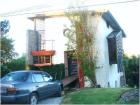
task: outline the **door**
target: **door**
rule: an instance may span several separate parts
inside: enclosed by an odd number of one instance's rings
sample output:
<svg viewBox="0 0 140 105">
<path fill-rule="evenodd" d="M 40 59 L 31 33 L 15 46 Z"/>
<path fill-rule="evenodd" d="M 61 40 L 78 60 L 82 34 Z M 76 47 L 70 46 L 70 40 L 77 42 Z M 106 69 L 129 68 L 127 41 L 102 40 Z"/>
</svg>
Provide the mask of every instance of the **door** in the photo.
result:
<svg viewBox="0 0 140 105">
<path fill-rule="evenodd" d="M 48 74 L 44 72 L 42 75 L 43 75 L 45 87 L 45 92 L 46 96 L 50 96 L 54 94 L 55 94 L 56 89 L 56 85 L 54 81 L 53 83 L 52 77 Z"/>
<path fill-rule="evenodd" d="M 43 93 L 47 90 L 45 89 L 46 87 L 46 83 L 45 85 L 44 80 L 41 72 L 35 72 L 32 74 L 34 85 L 36 89 L 39 94 L 40 98 L 43 97 L 45 97 L 45 93 Z"/>
</svg>

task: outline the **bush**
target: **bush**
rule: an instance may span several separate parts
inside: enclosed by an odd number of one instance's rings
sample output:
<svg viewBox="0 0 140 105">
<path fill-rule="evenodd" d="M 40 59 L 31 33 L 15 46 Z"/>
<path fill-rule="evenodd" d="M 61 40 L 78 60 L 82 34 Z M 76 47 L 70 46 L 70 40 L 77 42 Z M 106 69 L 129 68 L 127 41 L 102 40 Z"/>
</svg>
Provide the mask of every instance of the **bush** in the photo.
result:
<svg viewBox="0 0 140 105">
<path fill-rule="evenodd" d="M 124 62 L 123 60 L 125 70 L 126 78 L 126 83 L 129 85 L 127 86 L 134 87 L 136 86 L 139 87 L 139 57 L 137 56 L 127 57 L 129 56 L 124 55 Z"/>
<path fill-rule="evenodd" d="M 0 73 L 2 78 L 5 74 L 6 74 L 10 72 L 10 69 L 6 68 L 8 67 L 4 65 L 1 65 L 1 70 Z"/>
<path fill-rule="evenodd" d="M 65 71 L 64 64 L 55 64 L 57 65 L 48 66 L 39 68 L 37 67 L 30 66 L 30 69 L 35 70 L 40 70 L 44 71 L 48 73 L 52 76 L 53 76 L 54 79 L 60 80 L 64 78 L 65 76 Z"/>
<path fill-rule="evenodd" d="M 22 56 L 22 57 L 15 59 L 12 60 L 12 61 L 5 64 L 1 65 L 1 77 L 2 77 L 6 74 L 12 71 L 23 70 L 25 70 L 26 61 L 25 56 Z"/>
<path fill-rule="evenodd" d="M 6 64 L 9 69 L 11 69 L 11 71 L 20 70 L 25 70 L 26 60 L 25 56 L 22 56 L 22 57 L 15 59 L 14 59 L 10 62 Z"/>
</svg>

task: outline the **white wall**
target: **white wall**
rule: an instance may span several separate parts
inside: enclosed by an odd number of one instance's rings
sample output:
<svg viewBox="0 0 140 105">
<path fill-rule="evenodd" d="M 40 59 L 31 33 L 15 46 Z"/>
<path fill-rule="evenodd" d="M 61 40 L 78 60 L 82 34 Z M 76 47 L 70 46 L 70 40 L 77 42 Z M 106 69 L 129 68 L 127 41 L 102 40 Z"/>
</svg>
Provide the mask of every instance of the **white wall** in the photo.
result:
<svg viewBox="0 0 140 105">
<path fill-rule="evenodd" d="M 117 64 L 114 64 L 110 65 L 109 63 L 108 46 L 106 37 L 112 32 L 112 28 L 111 27 L 107 28 L 106 22 L 100 17 L 101 18 L 94 16 L 92 16 L 91 20 L 90 20 L 92 24 L 92 29 L 96 29 L 94 30 L 95 34 L 95 50 L 97 54 L 97 63 L 96 76 L 97 84 L 101 85 L 101 87 L 108 87 L 108 81 L 110 85 L 110 87 L 115 87 L 115 81 L 117 81 L 117 87 L 119 87 L 120 80 L 119 77 L 120 79 L 120 74 L 118 72 Z"/>
<path fill-rule="evenodd" d="M 66 49 L 65 42 L 66 44 L 66 39 L 63 34 L 64 25 L 70 25 L 70 21 L 65 17 L 57 17 L 53 18 L 47 18 L 45 21 L 45 26 L 46 32 L 45 30 L 46 39 L 49 40 L 54 40 L 53 46 L 53 50 L 57 51 L 56 52 L 56 53 L 53 58 L 53 63 L 55 64 L 64 63 L 64 52 Z M 52 50 L 51 43 L 47 42 L 46 44 L 47 50 Z"/>
</svg>

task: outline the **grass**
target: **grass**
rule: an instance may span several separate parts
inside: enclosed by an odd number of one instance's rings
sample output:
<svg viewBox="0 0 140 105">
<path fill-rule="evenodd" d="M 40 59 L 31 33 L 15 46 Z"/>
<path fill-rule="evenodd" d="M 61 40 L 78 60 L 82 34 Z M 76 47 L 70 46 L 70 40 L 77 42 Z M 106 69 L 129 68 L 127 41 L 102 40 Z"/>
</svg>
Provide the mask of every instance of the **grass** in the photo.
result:
<svg viewBox="0 0 140 105">
<path fill-rule="evenodd" d="M 91 88 L 87 89 L 83 89 L 79 91 L 70 93 L 71 94 L 67 94 L 64 98 L 62 102 L 62 104 L 116 104 L 116 103 L 118 104 L 120 103 L 117 103 L 118 99 L 119 99 L 120 95 L 126 91 L 130 90 L 130 88 Z"/>
</svg>

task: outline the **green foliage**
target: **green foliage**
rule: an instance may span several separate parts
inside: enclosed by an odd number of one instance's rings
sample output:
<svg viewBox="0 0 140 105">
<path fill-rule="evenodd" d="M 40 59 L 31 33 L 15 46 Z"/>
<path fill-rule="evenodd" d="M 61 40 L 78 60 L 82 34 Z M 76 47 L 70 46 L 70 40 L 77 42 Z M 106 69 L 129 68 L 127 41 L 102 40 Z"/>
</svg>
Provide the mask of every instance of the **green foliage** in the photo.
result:
<svg viewBox="0 0 140 105">
<path fill-rule="evenodd" d="M 11 71 L 12 70 L 8 69 L 6 65 L 1 65 L 1 69 L 0 74 L 2 78 L 3 76 Z"/>
<path fill-rule="evenodd" d="M 9 21 L 7 20 L 3 21 L 0 22 L 1 24 L 1 32 L 0 43 L 0 47 L 1 51 L 0 49 L 1 55 L 1 59 L 0 60 L 1 64 L 4 64 L 11 61 L 11 60 L 18 54 L 14 52 L 14 47 L 13 40 L 10 38 L 8 38 L 7 34 L 9 31 L 10 26 L 9 25 Z"/>
<path fill-rule="evenodd" d="M 1 60 L 0 58 L 1 64 L 4 64 L 11 61 L 11 60 L 18 54 L 14 52 L 14 49 L 13 40 L 7 37 L 7 36 L 3 36 L 0 38 L 1 42 L 0 44 L 1 50 Z"/>
<path fill-rule="evenodd" d="M 9 22 L 8 20 L 5 20 L 0 22 L 1 31 L 1 35 L 5 35 L 8 31 L 9 32 L 10 27 Z"/>
<path fill-rule="evenodd" d="M 25 70 L 26 60 L 25 55 L 22 56 L 22 57 L 15 59 L 14 58 L 11 62 L 7 63 L 7 67 L 13 71 L 18 70 Z"/>
<path fill-rule="evenodd" d="M 12 71 L 23 70 L 25 70 L 26 59 L 24 54 L 22 57 L 16 59 L 12 59 L 12 61 L 5 64 L 1 66 L 1 76 L 3 76 L 8 73 Z"/>
<path fill-rule="evenodd" d="M 17 54 L 18 53 L 14 52 L 14 46 L 13 42 L 14 42 L 10 37 L 9 39 L 7 33 L 8 33 L 10 28 L 9 21 L 7 20 L 3 20 L 5 21 L 1 21 L 0 24 L 0 29 L 1 27 L 0 32 L 1 35 L 0 40 L 0 50 L 1 58 L 0 56 L 1 71 L 0 70 L 1 76 L 3 76 L 12 70 L 13 69 L 11 69 L 6 65 L 10 62 L 12 62 L 13 58 L 17 56 Z M 14 64 L 13 66 L 15 66 Z"/>
<path fill-rule="evenodd" d="M 39 70 L 47 72 L 52 76 L 53 76 L 54 79 L 60 80 L 64 78 L 65 76 L 65 71 L 64 64 L 57 64 L 55 65 L 49 66 L 38 68 L 39 67 L 30 66 L 30 69 L 35 70 Z"/>
<path fill-rule="evenodd" d="M 92 32 L 92 29 L 87 25 L 88 11 L 79 11 L 75 12 L 71 11 L 68 11 L 66 14 L 66 15 L 69 19 L 71 23 L 71 26 L 69 27 L 65 27 L 64 32 L 64 36 L 67 37 L 68 41 L 66 45 L 68 51 L 74 51 L 73 56 L 80 62 L 80 66 L 81 66 L 84 72 L 84 75 L 88 77 L 93 81 L 95 82 L 95 73 L 96 61 L 94 56 L 93 58 L 93 53 L 94 37 L 94 32 Z"/>
<path fill-rule="evenodd" d="M 136 86 L 139 87 L 139 57 L 137 56 L 133 56 L 129 57 L 126 55 L 125 54 L 123 59 L 125 60 L 123 61 L 125 70 L 126 78 L 126 82 L 128 85 L 128 86 L 132 87 Z"/>
</svg>

